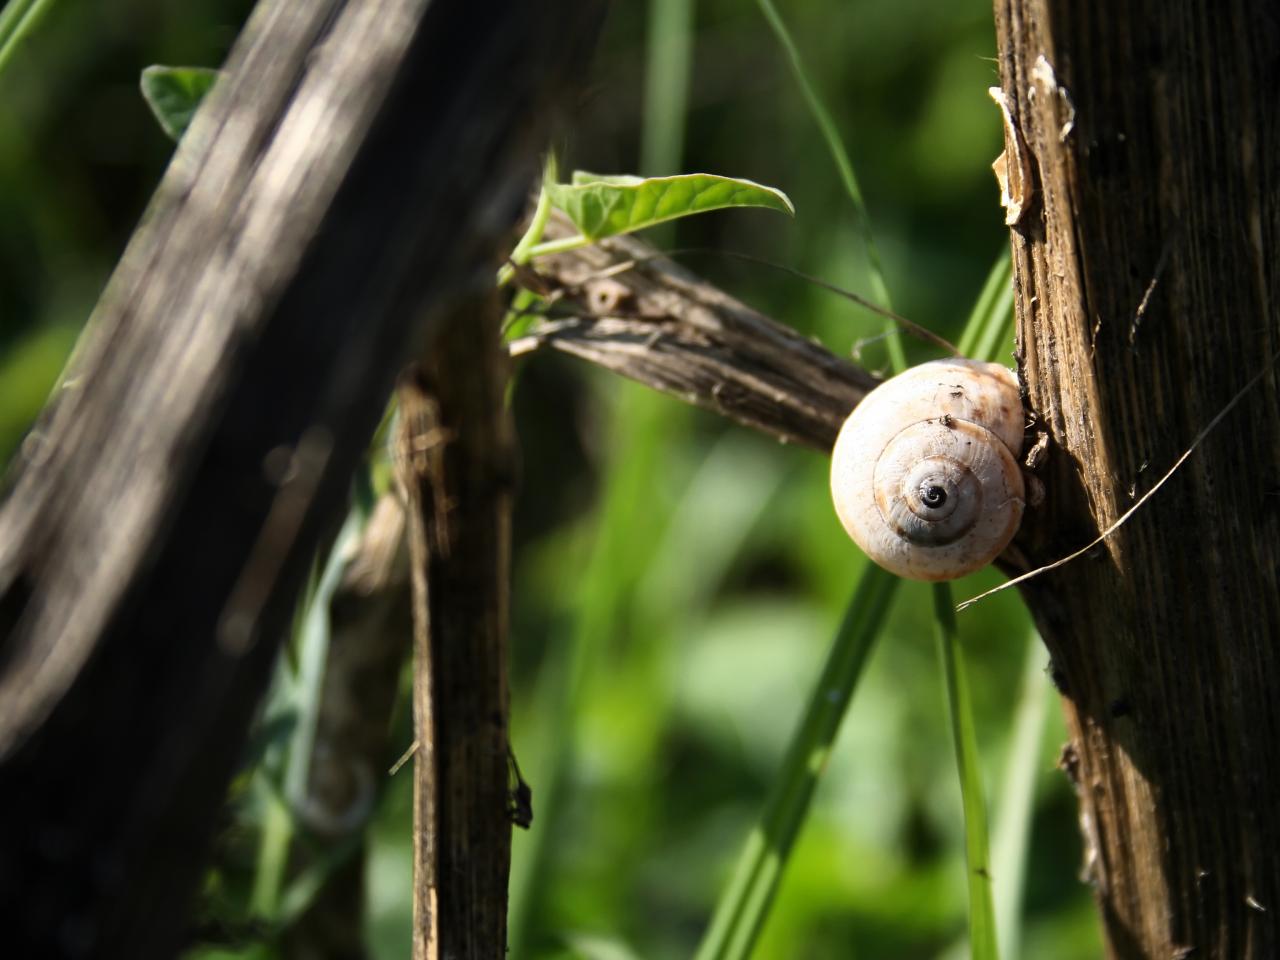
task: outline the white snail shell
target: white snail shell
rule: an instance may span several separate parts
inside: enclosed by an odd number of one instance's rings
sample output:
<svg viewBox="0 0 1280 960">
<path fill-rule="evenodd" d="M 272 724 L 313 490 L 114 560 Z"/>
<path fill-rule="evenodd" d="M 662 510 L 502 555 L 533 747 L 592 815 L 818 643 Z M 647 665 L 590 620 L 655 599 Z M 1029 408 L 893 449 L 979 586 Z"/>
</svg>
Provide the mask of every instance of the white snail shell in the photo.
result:
<svg viewBox="0 0 1280 960">
<path fill-rule="evenodd" d="M 1024 419 L 1017 380 L 1012 371 L 997 364 L 961 359 L 950 359 L 921 364 L 883 383 L 864 398 L 843 425 L 832 454 L 831 487 L 836 511 L 847 533 L 875 562 L 901 577 L 931 581 L 954 579 L 984 567 L 1006 547 L 1019 527 L 1025 502 L 1024 479 L 1016 457 L 1023 443 Z"/>
</svg>

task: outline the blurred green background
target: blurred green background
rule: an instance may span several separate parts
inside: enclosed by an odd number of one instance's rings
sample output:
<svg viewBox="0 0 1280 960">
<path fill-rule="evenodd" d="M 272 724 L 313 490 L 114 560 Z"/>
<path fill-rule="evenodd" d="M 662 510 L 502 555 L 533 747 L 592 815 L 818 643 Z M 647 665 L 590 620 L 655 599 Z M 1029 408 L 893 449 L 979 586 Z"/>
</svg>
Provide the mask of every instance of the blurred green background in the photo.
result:
<svg viewBox="0 0 1280 960">
<path fill-rule="evenodd" d="M 827 499 L 825 458 L 771 441 L 561 357 L 536 356 L 522 364 L 513 398 L 522 452 L 522 488 L 517 506 L 512 639 L 513 739 L 534 793 L 534 831 L 516 831 L 512 887 L 512 957 L 690 957 L 762 803 L 864 561 L 840 530 Z M 251 4 L 237 0 L 59 0 L 0 78 L 0 463 L 10 459 L 44 400 L 168 160 L 172 148 L 137 93 L 138 72 L 150 63 L 219 64 Z M 569 121 L 562 168 L 651 173 L 702 171 L 750 178 L 786 190 L 798 208 L 795 221 L 763 211 L 714 212 L 667 228 L 655 238 L 668 247 L 713 247 L 759 255 L 864 293 L 870 289 L 857 223 L 826 149 L 756 5 L 729 0 L 614 4 L 589 86 Z M 999 117 L 985 90 L 998 82 L 988 2 L 803 0 L 780 7 L 847 143 L 867 201 L 896 310 L 954 339 L 1007 237 L 989 164 L 1002 147 Z M 962 957 L 966 901 L 960 801 L 926 589 L 907 584 L 877 645 L 755 954 L 759 959 Z M 1020 955 L 1051 960 L 1100 955 L 1098 927 L 1081 869 L 1074 797 L 1053 762 L 1064 735 L 1052 696 L 1034 749 L 1009 749 L 1025 677 L 1042 689 L 1047 655 L 1037 648 L 1026 671 L 1029 625 L 1016 596 L 1006 593 L 961 616 L 996 839 L 1002 834 L 1000 788 L 1012 768 L 1035 779 Z M 843 353 L 882 330 L 879 318 L 782 273 L 704 255 L 686 262 L 734 294 Z M 391 778 L 372 832 L 368 941 L 376 957 L 407 957 L 410 898 L 410 776 Z M 955 587 L 959 599 L 997 582 L 989 571 Z M 868 344 L 863 362 L 883 367 L 883 345 Z"/>
</svg>

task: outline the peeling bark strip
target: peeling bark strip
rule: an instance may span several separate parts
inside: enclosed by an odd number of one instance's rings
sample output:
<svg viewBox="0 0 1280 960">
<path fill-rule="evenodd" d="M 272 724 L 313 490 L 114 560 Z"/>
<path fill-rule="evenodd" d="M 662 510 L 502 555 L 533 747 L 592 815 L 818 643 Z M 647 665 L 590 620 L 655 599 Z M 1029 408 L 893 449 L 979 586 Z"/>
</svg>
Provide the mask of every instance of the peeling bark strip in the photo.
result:
<svg viewBox="0 0 1280 960">
<path fill-rule="evenodd" d="M 1192 0 L 1130 4 L 996 0 L 1002 84 L 1039 173 L 1039 200 L 1012 232 L 1022 374 L 1055 447 L 1047 465 L 1045 507 L 1028 515 L 1021 543 L 1037 566 L 1083 545 L 1143 494 L 1280 345 L 1280 13 L 1264 0 Z M 1064 681 L 1088 860 L 1113 957 L 1269 958 L 1280 955 L 1280 503 L 1280 427 L 1276 378 L 1264 378 L 1161 491 L 1094 554 L 1029 584 L 1024 589 Z"/>
<path fill-rule="evenodd" d="M 413 319 L 467 276 L 489 276 L 489 258 L 519 209 L 545 135 L 547 114 L 580 66 L 598 24 L 600 3 L 445 0 L 262 0 L 228 61 L 226 73 L 197 117 L 98 307 L 70 378 L 36 433 L 0 517 L 0 898 L 8 951 L 14 956 L 166 957 L 178 950 L 214 821 L 314 545 L 344 510 L 347 484 L 403 364 L 423 338 Z"/>
<path fill-rule="evenodd" d="M 415 843 L 414 960 L 505 960 L 507 892 L 512 824 L 508 812 L 508 691 L 506 659 L 511 505 L 514 480 L 512 425 L 504 399 L 508 362 L 499 333 L 499 306 L 495 297 L 463 306 L 447 323 L 428 360 L 410 372 L 400 389 L 399 473 L 408 505 L 408 528 L 413 566 L 415 677 Z"/>
<path fill-rule="evenodd" d="M 879 382 L 876 377 L 717 289 L 635 238 L 618 237 L 584 249 L 536 260 L 535 268 L 559 288 L 564 303 L 582 314 L 565 320 L 545 322 L 510 346 L 516 357 L 544 346 L 569 353 L 789 443 L 799 443 L 829 454 L 841 425 L 855 405 Z"/>
</svg>

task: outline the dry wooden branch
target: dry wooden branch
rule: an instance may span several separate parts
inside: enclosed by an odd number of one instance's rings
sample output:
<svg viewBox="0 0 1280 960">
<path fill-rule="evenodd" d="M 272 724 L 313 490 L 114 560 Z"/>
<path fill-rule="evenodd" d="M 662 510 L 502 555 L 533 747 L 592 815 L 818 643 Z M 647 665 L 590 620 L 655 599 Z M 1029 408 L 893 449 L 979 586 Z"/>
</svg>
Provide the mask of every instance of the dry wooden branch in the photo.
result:
<svg viewBox="0 0 1280 960">
<path fill-rule="evenodd" d="M 514 474 L 512 428 L 504 397 L 509 362 L 502 347 L 496 293 L 463 306 L 438 339 L 430 357 L 407 375 L 400 389 L 399 473 L 408 505 L 408 528 L 413 564 L 415 676 L 415 850 L 414 959 L 505 960 L 507 892 L 512 824 L 508 809 L 508 696 L 506 656 L 511 503 Z"/>
<path fill-rule="evenodd" d="M 561 296 L 558 305 L 571 304 L 578 316 L 541 324 L 510 346 L 517 357 L 543 347 L 569 353 L 780 439 L 829 452 L 844 418 L 878 381 L 874 376 L 710 285 L 638 239 L 621 237 L 579 250 L 538 260 L 535 265 Z"/>
<path fill-rule="evenodd" d="M 420 347 L 422 309 L 474 277 L 491 277 L 488 259 L 519 210 L 552 107 L 578 68 L 598 26 L 600 3 L 502 0 L 262 0 L 208 102 L 197 116 L 100 304 L 70 376 L 30 443 L 0 520 L 0 898 L 8 951 L 16 956 L 170 956 L 178 949 L 210 832 L 312 549 L 344 510 L 347 484 L 403 362 Z"/>
</svg>

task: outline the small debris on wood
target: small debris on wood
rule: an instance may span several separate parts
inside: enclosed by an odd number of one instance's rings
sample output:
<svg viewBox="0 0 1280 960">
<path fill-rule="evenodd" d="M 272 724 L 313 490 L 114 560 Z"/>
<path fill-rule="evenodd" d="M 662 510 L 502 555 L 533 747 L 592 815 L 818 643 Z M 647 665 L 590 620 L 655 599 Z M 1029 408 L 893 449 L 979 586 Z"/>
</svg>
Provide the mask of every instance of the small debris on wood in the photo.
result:
<svg viewBox="0 0 1280 960">
<path fill-rule="evenodd" d="M 1034 197 L 1035 189 L 1029 150 L 1014 117 L 1008 96 L 1000 87 L 990 87 L 988 93 L 1001 110 L 1005 132 L 1005 148 L 993 163 L 992 167 L 1001 190 L 1001 203 L 1006 211 L 1005 223 L 1009 226 L 1016 225 L 1022 218 Z"/>
</svg>

